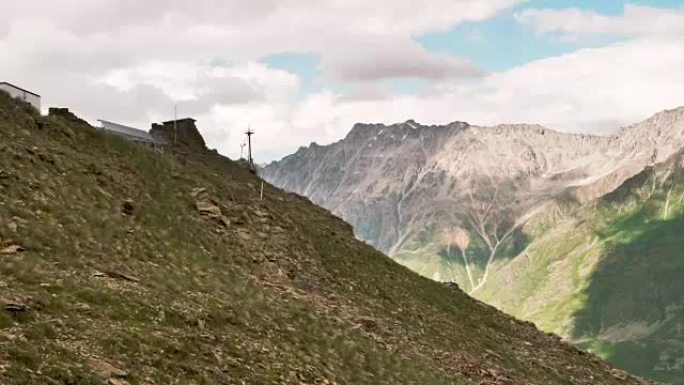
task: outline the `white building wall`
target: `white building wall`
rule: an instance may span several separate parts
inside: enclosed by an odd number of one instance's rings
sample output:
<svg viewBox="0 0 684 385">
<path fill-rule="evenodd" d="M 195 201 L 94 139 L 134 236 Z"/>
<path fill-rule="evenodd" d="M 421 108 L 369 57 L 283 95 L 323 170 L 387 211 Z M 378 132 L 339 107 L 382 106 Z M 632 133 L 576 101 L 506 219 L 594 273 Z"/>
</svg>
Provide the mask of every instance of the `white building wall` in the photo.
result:
<svg viewBox="0 0 684 385">
<path fill-rule="evenodd" d="M 29 103 L 33 106 L 40 112 L 41 106 L 41 100 L 40 96 L 35 95 L 29 92 L 27 92 L 21 89 L 16 88 L 9 84 L 4 83 L 0 83 L 0 89 L 10 94 L 12 97 L 21 99 Z"/>
</svg>

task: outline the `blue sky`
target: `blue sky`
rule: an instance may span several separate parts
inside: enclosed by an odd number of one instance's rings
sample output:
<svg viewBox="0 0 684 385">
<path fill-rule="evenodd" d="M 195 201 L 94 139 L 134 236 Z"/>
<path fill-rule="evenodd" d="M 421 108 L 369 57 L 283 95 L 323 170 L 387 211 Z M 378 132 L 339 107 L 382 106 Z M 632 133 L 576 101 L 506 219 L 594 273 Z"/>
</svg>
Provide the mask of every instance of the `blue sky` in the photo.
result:
<svg viewBox="0 0 684 385">
<path fill-rule="evenodd" d="M 521 65 L 531 61 L 559 55 L 588 47 L 598 47 L 618 41 L 627 39 L 627 37 L 618 35 L 597 37 L 587 41 L 567 41 L 554 36 L 539 36 L 529 29 L 516 22 L 514 15 L 523 9 L 534 8 L 561 9 L 571 7 L 594 11 L 602 15 L 618 15 L 623 12 L 626 1 L 604 0 L 533 0 L 501 12 L 491 19 L 477 22 L 466 22 L 443 33 L 434 33 L 418 37 L 417 40 L 430 51 L 451 53 L 467 59 L 490 71 L 501 71 Z M 629 1 L 630 4 L 646 5 L 676 9 L 682 7 L 682 0 L 666 0 L 652 1 Z"/>
</svg>

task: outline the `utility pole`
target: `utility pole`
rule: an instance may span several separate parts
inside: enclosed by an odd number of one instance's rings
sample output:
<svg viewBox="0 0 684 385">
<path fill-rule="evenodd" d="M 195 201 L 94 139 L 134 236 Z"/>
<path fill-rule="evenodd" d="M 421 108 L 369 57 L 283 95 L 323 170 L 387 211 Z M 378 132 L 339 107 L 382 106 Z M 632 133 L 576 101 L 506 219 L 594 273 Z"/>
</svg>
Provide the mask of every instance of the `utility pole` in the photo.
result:
<svg viewBox="0 0 684 385">
<path fill-rule="evenodd" d="M 240 144 L 241 151 L 240 156 L 240 158 L 238 159 L 243 159 L 244 155 L 244 148 L 246 145 L 246 143 L 244 142 Z"/>
<path fill-rule="evenodd" d="M 177 144 L 177 105 L 174 105 L 174 145 Z"/>
<path fill-rule="evenodd" d="M 248 161 L 250 165 L 250 167 L 254 167 L 253 163 L 252 152 L 251 141 L 251 137 L 254 133 L 250 126 L 247 131 L 246 134 L 248 138 Z"/>
</svg>

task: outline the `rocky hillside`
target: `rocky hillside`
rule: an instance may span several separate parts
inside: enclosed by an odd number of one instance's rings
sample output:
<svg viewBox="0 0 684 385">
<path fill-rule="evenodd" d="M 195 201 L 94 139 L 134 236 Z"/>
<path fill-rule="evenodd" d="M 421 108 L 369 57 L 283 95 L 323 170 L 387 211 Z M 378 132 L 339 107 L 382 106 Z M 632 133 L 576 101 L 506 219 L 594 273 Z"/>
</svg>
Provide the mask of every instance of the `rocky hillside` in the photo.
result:
<svg viewBox="0 0 684 385">
<path fill-rule="evenodd" d="M 97 131 L 65 110 L 56 110 L 44 118 L 27 106 L 0 93 L 0 383 L 8 384 L 449 384 L 637 384 L 643 382 L 559 340 L 471 298 L 453 286 L 440 284 L 416 275 L 369 246 L 354 239 L 351 226 L 301 197 L 265 184 L 263 201 L 259 194 L 261 180 L 229 160 L 208 151 L 161 154 Z"/>
<path fill-rule="evenodd" d="M 277 186 L 303 194 L 351 223 L 358 237 L 386 252 L 411 269 L 436 280 L 456 282 L 468 292 L 508 310 L 513 309 L 491 293 L 492 287 L 499 287 L 497 293 L 515 295 L 510 289 L 511 282 L 490 279 L 504 263 L 526 259 L 528 247 L 546 231 L 562 222 L 558 218 L 581 206 L 589 206 L 650 166 L 665 162 L 684 147 L 684 107 L 662 112 L 643 122 L 623 129 L 619 134 L 610 137 L 564 134 L 543 127 L 530 125 L 503 125 L 479 128 L 460 121 L 443 126 L 422 126 L 413 121 L 389 126 L 357 124 L 343 140 L 327 146 L 312 145 L 263 168 L 262 175 Z M 526 312 L 516 314 L 540 322 L 543 313 L 552 311 L 548 308 L 534 316 Z M 560 251 L 549 258 L 566 258 Z M 538 302 L 529 302 L 528 310 L 536 308 Z M 565 235 L 572 235 L 571 227 L 567 227 Z M 567 316 L 562 322 L 571 322 L 572 317 Z M 537 283 L 525 281 L 532 288 Z M 651 357 L 660 355 L 651 350 Z"/>
</svg>

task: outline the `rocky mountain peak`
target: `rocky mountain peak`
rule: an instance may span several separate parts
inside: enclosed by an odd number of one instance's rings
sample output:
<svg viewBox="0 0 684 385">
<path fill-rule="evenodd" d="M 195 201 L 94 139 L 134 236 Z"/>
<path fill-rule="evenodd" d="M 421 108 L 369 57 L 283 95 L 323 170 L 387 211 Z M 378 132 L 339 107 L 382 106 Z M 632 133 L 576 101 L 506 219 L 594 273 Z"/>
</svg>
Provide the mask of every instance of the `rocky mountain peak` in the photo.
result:
<svg viewBox="0 0 684 385">
<path fill-rule="evenodd" d="M 377 124 L 356 124 L 344 139 L 330 145 L 300 150 L 296 153 L 266 167 L 262 172 L 265 178 L 277 185 L 308 196 L 315 202 L 323 205 L 353 224 L 359 237 L 386 251 L 394 253 L 414 248 L 414 241 L 427 237 L 435 230 L 462 224 L 473 196 L 486 194 L 496 185 L 515 186 L 505 202 L 500 195 L 496 206 L 511 211 L 512 219 L 525 217 L 529 213 L 561 196 L 570 194 L 583 201 L 593 199 L 613 190 L 623 181 L 649 165 L 664 160 L 684 146 L 684 107 L 657 114 L 614 137 L 562 133 L 536 124 L 502 124 L 491 127 L 474 126 L 458 121 L 442 126 L 422 125 L 413 120 L 391 125 Z"/>
<path fill-rule="evenodd" d="M 434 135 L 440 131 L 452 134 L 457 131 L 466 129 L 471 126 L 467 122 L 457 121 L 444 125 L 424 125 L 411 119 L 401 123 L 397 123 L 388 125 L 377 123 L 356 123 L 344 140 L 366 140 L 370 139 L 375 140 L 379 137 L 383 137 L 387 139 L 395 139 L 397 135 L 402 138 Z"/>
<path fill-rule="evenodd" d="M 662 127 L 670 127 L 679 122 L 684 122 L 684 106 L 675 108 L 663 110 L 655 114 L 643 122 L 627 126 L 620 129 L 617 135 L 619 137 L 639 135 L 643 135 L 645 131 L 649 131 L 654 128 L 656 129 L 656 134 L 662 134 Z"/>
</svg>

